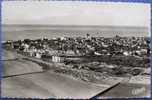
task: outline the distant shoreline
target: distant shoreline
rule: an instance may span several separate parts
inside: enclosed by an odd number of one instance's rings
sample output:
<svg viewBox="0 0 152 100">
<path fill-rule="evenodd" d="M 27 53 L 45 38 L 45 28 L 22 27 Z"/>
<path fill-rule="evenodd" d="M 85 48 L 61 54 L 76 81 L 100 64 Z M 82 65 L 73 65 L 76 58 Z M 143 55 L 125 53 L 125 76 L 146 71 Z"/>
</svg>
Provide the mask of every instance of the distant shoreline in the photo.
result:
<svg viewBox="0 0 152 100">
<path fill-rule="evenodd" d="M 86 37 L 86 34 L 90 34 L 91 37 L 113 37 L 117 35 L 121 36 L 122 37 L 150 37 L 150 31 L 148 28 L 144 27 L 135 27 L 130 26 L 126 27 L 122 26 L 99 26 L 95 25 L 93 26 L 89 26 L 67 25 L 15 25 L 17 24 L 12 25 L 4 24 L 6 25 L 2 25 L 2 40 L 21 40 L 29 38 L 30 39 L 36 39 L 46 37 L 50 39 L 52 38 L 67 37 Z"/>
<path fill-rule="evenodd" d="M 114 28 L 118 27 L 116 28 L 120 27 L 118 28 L 139 28 L 148 29 L 148 27 L 142 26 L 119 26 L 105 25 L 59 25 L 55 24 L 57 25 L 49 24 L 2 24 L 2 28 L 4 26 L 15 26 L 26 27 L 24 26 L 29 27 L 27 26 L 31 27 L 35 27 L 33 26 L 38 27 L 95 27 L 100 28 L 100 27 L 104 28 L 102 27 L 106 28 L 107 27 L 112 28 L 116 27 Z"/>
</svg>

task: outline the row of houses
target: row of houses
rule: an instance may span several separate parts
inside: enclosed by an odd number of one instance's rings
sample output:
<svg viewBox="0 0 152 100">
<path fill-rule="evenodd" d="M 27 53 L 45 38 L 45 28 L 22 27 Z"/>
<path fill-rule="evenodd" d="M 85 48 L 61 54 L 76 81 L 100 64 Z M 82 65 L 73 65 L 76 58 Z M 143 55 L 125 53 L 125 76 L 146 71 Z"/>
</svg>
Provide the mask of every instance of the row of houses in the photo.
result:
<svg viewBox="0 0 152 100">
<path fill-rule="evenodd" d="M 60 54 L 69 55 L 76 55 L 80 56 L 87 55 L 115 55 L 134 56 L 149 56 L 150 54 L 150 42 L 145 39 L 142 37 L 138 38 L 134 38 L 122 37 L 117 36 L 112 38 L 94 37 L 84 38 L 80 37 L 74 38 L 64 37 L 53 39 L 47 40 L 49 39 L 42 39 L 32 40 L 26 39 L 22 41 L 21 40 L 17 41 L 8 41 L 3 43 L 4 48 L 8 47 L 12 49 L 14 49 L 21 52 L 25 52 L 30 56 L 38 58 L 41 58 L 42 55 L 56 55 Z M 54 59 L 59 59 L 56 57 L 51 59 L 53 59 L 53 61 L 57 61 Z"/>
</svg>

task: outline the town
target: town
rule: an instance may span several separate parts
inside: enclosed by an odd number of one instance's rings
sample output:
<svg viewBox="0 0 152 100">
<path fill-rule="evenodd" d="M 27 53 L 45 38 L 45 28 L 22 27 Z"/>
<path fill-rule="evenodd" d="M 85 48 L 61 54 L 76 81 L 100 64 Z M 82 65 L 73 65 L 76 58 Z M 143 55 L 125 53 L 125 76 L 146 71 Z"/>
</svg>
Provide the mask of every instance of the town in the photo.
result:
<svg viewBox="0 0 152 100">
<path fill-rule="evenodd" d="M 2 3 L 2 12 L 1 35 L 2 39 L 1 48 L 2 48 L 1 55 L 1 69 L 2 73 L 1 86 L 1 98 L 16 98 L 47 99 L 53 98 L 73 99 L 108 99 L 112 98 L 116 99 L 131 98 L 150 98 L 151 96 L 151 53 L 151 19 L 151 5 L 147 3 L 119 2 L 113 2 L 110 0 L 106 2 L 65 1 L 60 2 L 54 0 L 49 2 L 45 2 L 46 0 L 35 2 L 24 2 L 25 0 L 14 2 L 8 2 L 11 0 L 4 0 Z"/>
<path fill-rule="evenodd" d="M 74 37 L 76 38 L 69 37 L 65 37 L 49 39 L 45 38 L 33 40 L 29 39 L 20 40 L 16 41 L 7 41 L 3 43 L 3 48 L 8 50 L 12 50 L 16 52 L 25 56 L 34 58 L 51 63 L 63 63 L 62 67 L 65 66 L 65 67 L 69 66 L 69 64 L 72 69 L 79 69 L 91 70 L 97 72 L 103 72 L 105 71 L 110 74 L 114 73 L 112 74 L 118 76 L 122 74 L 131 73 L 131 75 L 136 75 L 140 74 L 143 70 L 143 68 L 149 69 L 150 67 L 150 38 L 144 37 L 121 37 L 117 35 L 116 36 L 111 38 L 97 37 L 92 37 L 88 34 L 86 34 L 86 37 Z M 112 64 L 113 71 L 109 72 L 110 69 L 106 67 L 106 70 L 104 69 L 99 68 L 98 69 L 99 65 L 111 66 Z M 47 68 L 43 68 L 47 70 L 49 66 L 45 65 L 42 66 Z M 99 63 L 97 64 L 92 64 L 94 63 Z M 114 69 L 114 66 L 118 66 L 116 67 Z M 58 71 L 61 72 L 62 74 L 62 71 Z"/>
<path fill-rule="evenodd" d="M 30 56 L 38 58 L 40 58 L 44 55 L 65 55 L 82 56 L 91 55 L 89 56 L 97 55 L 95 56 L 104 55 L 118 55 L 142 57 L 149 57 L 150 55 L 150 39 L 145 37 L 124 37 L 116 36 L 112 38 L 96 37 L 89 37 L 89 34 L 87 34 L 87 37 L 77 37 L 73 38 L 67 37 L 56 38 L 50 39 L 50 40 L 46 38 L 33 40 L 28 39 L 24 39 L 23 41 L 20 40 L 16 41 L 12 41 L 10 40 L 3 43 L 3 48 L 6 48 L 13 49 L 19 52 L 23 52 Z"/>
</svg>

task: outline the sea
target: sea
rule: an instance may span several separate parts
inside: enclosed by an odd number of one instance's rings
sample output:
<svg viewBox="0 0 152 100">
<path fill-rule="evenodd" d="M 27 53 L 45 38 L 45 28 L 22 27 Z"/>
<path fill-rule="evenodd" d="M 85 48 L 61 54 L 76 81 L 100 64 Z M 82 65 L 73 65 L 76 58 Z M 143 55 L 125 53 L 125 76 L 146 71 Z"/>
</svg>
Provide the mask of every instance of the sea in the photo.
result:
<svg viewBox="0 0 152 100">
<path fill-rule="evenodd" d="M 149 28 L 145 27 L 141 27 L 123 26 L 91 26 L 67 25 L 2 25 L 2 32 L 1 37 L 2 35 L 2 41 L 13 40 L 17 40 L 32 39 L 47 38 L 49 39 L 61 37 L 86 37 L 86 34 L 90 34 L 91 37 L 113 37 L 117 35 L 124 37 L 133 37 L 131 36 L 138 37 L 150 37 L 150 35 Z"/>
</svg>

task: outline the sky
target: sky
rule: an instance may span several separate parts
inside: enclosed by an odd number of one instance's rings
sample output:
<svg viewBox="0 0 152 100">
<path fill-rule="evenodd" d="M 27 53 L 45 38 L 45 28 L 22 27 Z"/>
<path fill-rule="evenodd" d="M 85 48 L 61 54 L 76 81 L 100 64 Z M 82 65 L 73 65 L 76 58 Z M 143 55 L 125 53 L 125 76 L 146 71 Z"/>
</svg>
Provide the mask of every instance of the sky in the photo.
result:
<svg viewBox="0 0 152 100">
<path fill-rule="evenodd" d="M 135 26 L 146 27 L 150 27 L 150 4 L 136 3 L 125 3 L 95 2 L 78 2 L 80 1 L 75 2 L 67 1 L 68 2 L 58 1 L 3 1 L 2 4 L 2 24 L 30 24 L 59 25 L 100 25 L 121 26 Z"/>
</svg>

